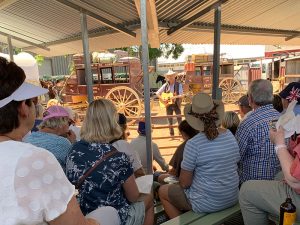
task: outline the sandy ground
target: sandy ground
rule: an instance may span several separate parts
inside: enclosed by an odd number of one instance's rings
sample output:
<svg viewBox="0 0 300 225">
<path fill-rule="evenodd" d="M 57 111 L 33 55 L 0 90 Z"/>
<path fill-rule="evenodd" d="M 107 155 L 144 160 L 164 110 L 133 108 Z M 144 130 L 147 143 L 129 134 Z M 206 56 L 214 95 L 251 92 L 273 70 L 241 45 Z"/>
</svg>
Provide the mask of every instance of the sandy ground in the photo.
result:
<svg viewBox="0 0 300 225">
<path fill-rule="evenodd" d="M 154 126 L 152 136 L 153 141 L 158 145 L 161 153 L 167 163 L 169 162 L 178 145 L 183 141 L 181 137 L 178 132 L 178 128 L 174 128 L 175 132 L 175 137 L 173 138 L 169 136 L 169 129 L 167 128 L 159 129 L 159 127 L 165 126 L 169 125 L 166 118 L 161 118 L 159 119 L 152 119 L 152 125 Z M 151 112 L 152 117 L 153 116 L 162 116 L 166 115 L 165 110 L 165 109 L 159 107 L 159 106 L 158 102 L 154 102 Z M 134 138 L 138 135 L 137 130 L 137 126 L 135 125 L 129 127 L 130 131 L 129 142 L 133 138 Z M 233 104 L 226 104 L 225 107 L 225 111 L 236 111 L 238 110 L 238 106 Z M 153 161 L 153 165 L 155 165 L 159 170 L 161 169 L 157 163 Z M 174 119 L 175 125 L 177 125 L 177 123 L 176 119 Z M 183 107 L 185 106 L 182 106 L 182 113 L 183 111 Z"/>
</svg>

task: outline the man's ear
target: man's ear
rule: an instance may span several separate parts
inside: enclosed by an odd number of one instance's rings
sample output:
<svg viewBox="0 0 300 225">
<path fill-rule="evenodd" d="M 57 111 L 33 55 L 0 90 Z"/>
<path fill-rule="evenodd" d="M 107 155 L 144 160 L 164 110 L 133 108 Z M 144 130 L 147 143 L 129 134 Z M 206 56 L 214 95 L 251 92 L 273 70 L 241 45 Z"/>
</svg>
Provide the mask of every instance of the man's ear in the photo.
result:
<svg viewBox="0 0 300 225">
<path fill-rule="evenodd" d="M 29 113 L 29 107 L 30 106 L 26 105 L 25 101 L 22 101 L 22 102 L 18 107 L 19 116 L 24 117 L 28 117 Z"/>
</svg>

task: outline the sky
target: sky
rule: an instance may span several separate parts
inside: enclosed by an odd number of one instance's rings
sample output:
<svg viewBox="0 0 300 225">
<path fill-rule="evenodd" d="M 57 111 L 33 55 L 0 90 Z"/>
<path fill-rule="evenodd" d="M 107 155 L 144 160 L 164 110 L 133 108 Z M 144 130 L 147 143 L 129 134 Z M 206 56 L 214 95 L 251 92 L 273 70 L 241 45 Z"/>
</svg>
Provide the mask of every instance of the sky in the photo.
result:
<svg viewBox="0 0 300 225">
<path fill-rule="evenodd" d="M 263 45 L 221 45 L 220 50 L 220 54 L 224 54 L 223 57 L 226 58 L 232 58 L 236 59 L 241 58 L 245 58 L 264 57 L 265 50 L 265 46 Z M 180 57 L 176 60 L 175 60 L 170 57 L 167 59 L 163 57 L 158 58 L 158 63 L 168 63 L 181 62 L 185 62 L 188 55 L 197 54 L 213 54 L 213 45 L 211 44 L 196 45 L 188 44 L 183 44 L 184 50 L 184 51 Z"/>
</svg>

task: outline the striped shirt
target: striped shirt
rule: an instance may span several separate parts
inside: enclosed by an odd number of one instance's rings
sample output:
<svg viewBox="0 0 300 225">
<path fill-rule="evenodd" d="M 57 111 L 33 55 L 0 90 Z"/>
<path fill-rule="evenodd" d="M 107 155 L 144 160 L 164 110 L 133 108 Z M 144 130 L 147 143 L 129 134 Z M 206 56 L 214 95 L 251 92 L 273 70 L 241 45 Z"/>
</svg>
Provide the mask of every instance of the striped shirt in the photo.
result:
<svg viewBox="0 0 300 225">
<path fill-rule="evenodd" d="M 237 168 L 237 164 L 240 159 L 238 145 L 235 138 L 229 130 L 221 134 L 215 139 L 209 142 L 204 133 L 199 133 L 191 139 L 187 141 L 184 151 L 181 167 L 182 169 L 193 172 L 193 180 L 191 186 L 184 191 L 192 206 L 193 211 L 198 212 L 215 212 L 229 207 L 235 204 L 238 200 L 238 190 L 239 180 Z"/>
<path fill-rule="evenodd" d="M 270 121 L 274 120 L 278 120 L 280 114 L 275 110 L 271 104 L 267 104 L 269 105 L 262 106 L 253 111 L 246 119 L 242 121 L 237 130 L 236 137 L 240 150 L 241 160 L 239 166 L 240 184 L 248 180 L 272 180 L 276 174 L 280 169 L 280 165 L 274 149 L 274 146 L 271 142 L 269 138 L 269 125 Z"/>
</svg>

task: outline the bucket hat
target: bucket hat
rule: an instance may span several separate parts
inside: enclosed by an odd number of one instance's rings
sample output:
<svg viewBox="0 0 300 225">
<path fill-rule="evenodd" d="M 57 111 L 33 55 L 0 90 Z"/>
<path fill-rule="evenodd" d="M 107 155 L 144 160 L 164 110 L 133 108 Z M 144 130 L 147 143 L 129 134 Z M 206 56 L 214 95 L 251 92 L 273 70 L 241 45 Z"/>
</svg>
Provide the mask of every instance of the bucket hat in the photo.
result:
<svg viewBox="0 0 300 225">
<path fill-rule="evenodd" d="M 184 114 L 186 119 L 190 126 L 199 131 L 204 131 L 204 122 L 200 119 L 199 118 L 202 114 L 209 113 L 216 105 L 216 110 L 218 117 L 216 121 L 216 126 L 222 125 L 221 124 L 224 114 L 224 105 L 222 101 L 218 100 L 213 100 L 208 94 L 202 93 L 198 93 L 193 97 L 192 102 L 191 104 L 187 104 L 184 109 Z"/>
</svg>

